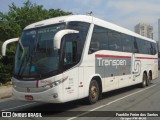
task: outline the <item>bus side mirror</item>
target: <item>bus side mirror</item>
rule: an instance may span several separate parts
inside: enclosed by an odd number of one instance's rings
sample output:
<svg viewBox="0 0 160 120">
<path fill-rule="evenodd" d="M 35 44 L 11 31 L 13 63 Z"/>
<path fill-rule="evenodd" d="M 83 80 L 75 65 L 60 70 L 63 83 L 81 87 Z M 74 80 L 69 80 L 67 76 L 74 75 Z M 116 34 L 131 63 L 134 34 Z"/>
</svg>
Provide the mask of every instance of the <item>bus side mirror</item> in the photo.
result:
<svg viewBox="0 0 160 120">
<path fill-rule="evenodd" d="M 16 42 L 20 39 L 18 38 L 11 38 L 13 39 L 6 40 L 2 45 L 2 56 L 6 56 L 6 51 L 7 45 L 13 42 Z"/>
<path fill-rule="evenodd" d="M 80 32 L 76 30 L 66 29 L 64 30 L 62 30 L 56 33 L 54 39 L 53 44 L 54 42 L 54 49 L 60 49 L 61 41 L 64 35 L 69 34 L 78 33 Z"/>
</svg>

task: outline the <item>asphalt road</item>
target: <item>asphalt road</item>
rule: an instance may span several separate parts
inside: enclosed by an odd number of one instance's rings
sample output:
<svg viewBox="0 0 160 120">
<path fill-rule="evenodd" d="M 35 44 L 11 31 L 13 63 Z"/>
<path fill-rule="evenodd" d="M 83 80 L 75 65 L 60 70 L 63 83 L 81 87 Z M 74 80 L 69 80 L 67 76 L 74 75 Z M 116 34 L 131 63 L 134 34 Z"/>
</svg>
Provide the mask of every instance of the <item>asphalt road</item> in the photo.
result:
<svg viewBox="0 0 160 120">
<path fill-rule="evenodd" d="M 42 118 L 24 118 L 22 119 L 25 120 L 44 120 L 42 119 L 49 120 L 67 120 L 65 119 L 72 120 L 95 120 L 99 119 L 106 120 L 143 120 L 139 117 L 135 117 L 131 119 L 130 115 L 135 113 L 136 112 L 140 114 L 141 112 L 145 115 L 149 115 L 146 113 L 155 113 L 156 116 L 156 111 L 160 111 L 160 78 L 156 80 L 153 80 L 151 85 L 149 87 L 141 88 L 137 85 L 110 92 L 103 94 L 103 99 L 97 102 L 96 104 L 92 105 L 88 105 L 82 100 L 74 101 L 63 104 L 53 104 L 34 102 L 28 102 L 15 100 L 12 98 L 1 100 L 0 101 L 0 111 L 4 111 L 3 112 L 7 111 L 22 113 L 29 112 L 33 113 L 34 112 L 42 113 Z M 121 112 L 127 114 L 129 114 L 129 117 L 125 117 L 121 116 L 117 117 L 113 117 L 111 116 L 116 115 L 116 113 L 120 115 Z M 160 118 L 156 117 L 141 117 L 145 120 L 159 120 Z M 6 117 L 7 118 L 0 118 L 0 120 L 12 120 L 14 119 L 18 120 L 23 118 L 18 117 L 14 118 L 10 118 Z M 109 112 L 111 111 L 119 111 L 117 112 Z M 137 111 L 141 111 L 140 113 Z M 146 111 L 148 112 L 143 112 Z M 99 116 L 98 118 L 96 117 Z"/>
</svg>

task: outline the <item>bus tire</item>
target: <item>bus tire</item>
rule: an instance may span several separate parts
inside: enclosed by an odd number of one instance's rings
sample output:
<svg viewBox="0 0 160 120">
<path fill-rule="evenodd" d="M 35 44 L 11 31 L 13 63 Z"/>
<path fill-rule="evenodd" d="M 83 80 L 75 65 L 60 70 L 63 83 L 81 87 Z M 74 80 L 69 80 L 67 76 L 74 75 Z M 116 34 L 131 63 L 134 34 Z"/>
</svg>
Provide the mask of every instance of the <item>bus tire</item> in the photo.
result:
<svg viewBox="0 0 160 120">
<path fill-rule="evenodd" d="M 147 86 L 149 86 L 151 84 L 152 76 L 150 72 L 148 78 L 147 82 Z"/>
<path fill-rule="evenodd" d="M 145 73 L 143 73 L 143 77 L 142 82 L 140 85 L 142 88 L 146 87 L 148 79 L 147 81 L 147 74 Z"/>
<path fill-rule="evenodd" d="M 92 80 L 89 87 L 89 94 L 87 100 L 87 101 L 89 104 L 93 104 L 97 102 L 99 97 L 99 86 L 96 80 Z"/>
</svg>

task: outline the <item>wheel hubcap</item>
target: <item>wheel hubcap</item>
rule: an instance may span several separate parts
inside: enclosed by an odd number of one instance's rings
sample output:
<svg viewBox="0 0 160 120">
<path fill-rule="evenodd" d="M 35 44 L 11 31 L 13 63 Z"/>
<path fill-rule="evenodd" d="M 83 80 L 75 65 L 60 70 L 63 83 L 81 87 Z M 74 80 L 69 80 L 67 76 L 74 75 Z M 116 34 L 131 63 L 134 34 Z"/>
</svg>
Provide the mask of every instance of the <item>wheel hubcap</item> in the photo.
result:
<svg viewBox="0 0 160 120">
<path fill-rule="evenodd" d="M 146 85 L 146 80 L 144 80 L 143 84 Z"/>
<path fill-rule="evenodd" d="M 91 96 L 94 100 L 97 96 L 98 94 L 98 91 L 96 87 L 94 86 L 92 86 L 91 91 Z"/>
<path fill-rule="evenodd" d="M 144 77 L 143 84 L 145 87 L 146 85 L 146 77 Z"/>
</svg>

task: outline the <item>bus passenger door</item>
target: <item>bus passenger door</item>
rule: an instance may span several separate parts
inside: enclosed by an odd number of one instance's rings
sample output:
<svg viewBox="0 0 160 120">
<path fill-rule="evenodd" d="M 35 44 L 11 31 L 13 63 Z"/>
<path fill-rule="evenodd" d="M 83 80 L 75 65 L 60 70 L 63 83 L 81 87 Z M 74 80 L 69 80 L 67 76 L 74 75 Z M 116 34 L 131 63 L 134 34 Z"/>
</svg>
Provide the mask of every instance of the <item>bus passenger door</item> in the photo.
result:
<svg viewBox="0 0 160 120">
<path fill-rule="evenodd" d="M 135 82 L 135 84 L 139 82 L 138 79 L 139 75 L 140 77 L 141 69 L 141 62 L 136 56 L 134 52 L 132 55 L 132 69 L 131 67 L 132 71 L 132 79 L 129 84 L 134 84 Z"/>
<path fill-rule="evenodd" d="M 75 100 L 73 99 L 78 99 L 79 95 L 78 94 L 79 91 L 78 90 L 79 80 L 78 82 L 79 78 L 79 67 L 77 65 L 79 61 L 78 47 L 80 47 L 78 43 L 79 43 L 78 39 L 78 35 L 76 34 L 69 34 L 71 35 L 66 35 L 63 41 L 63 53 L 62 51 L 63 55 L 62 60 L 64 72 L 63 73 L 63 77 L 64 79 L 67 78 L 66 81 L 63 82 L 63 97 L 66 101 Z"/>
</svg>

